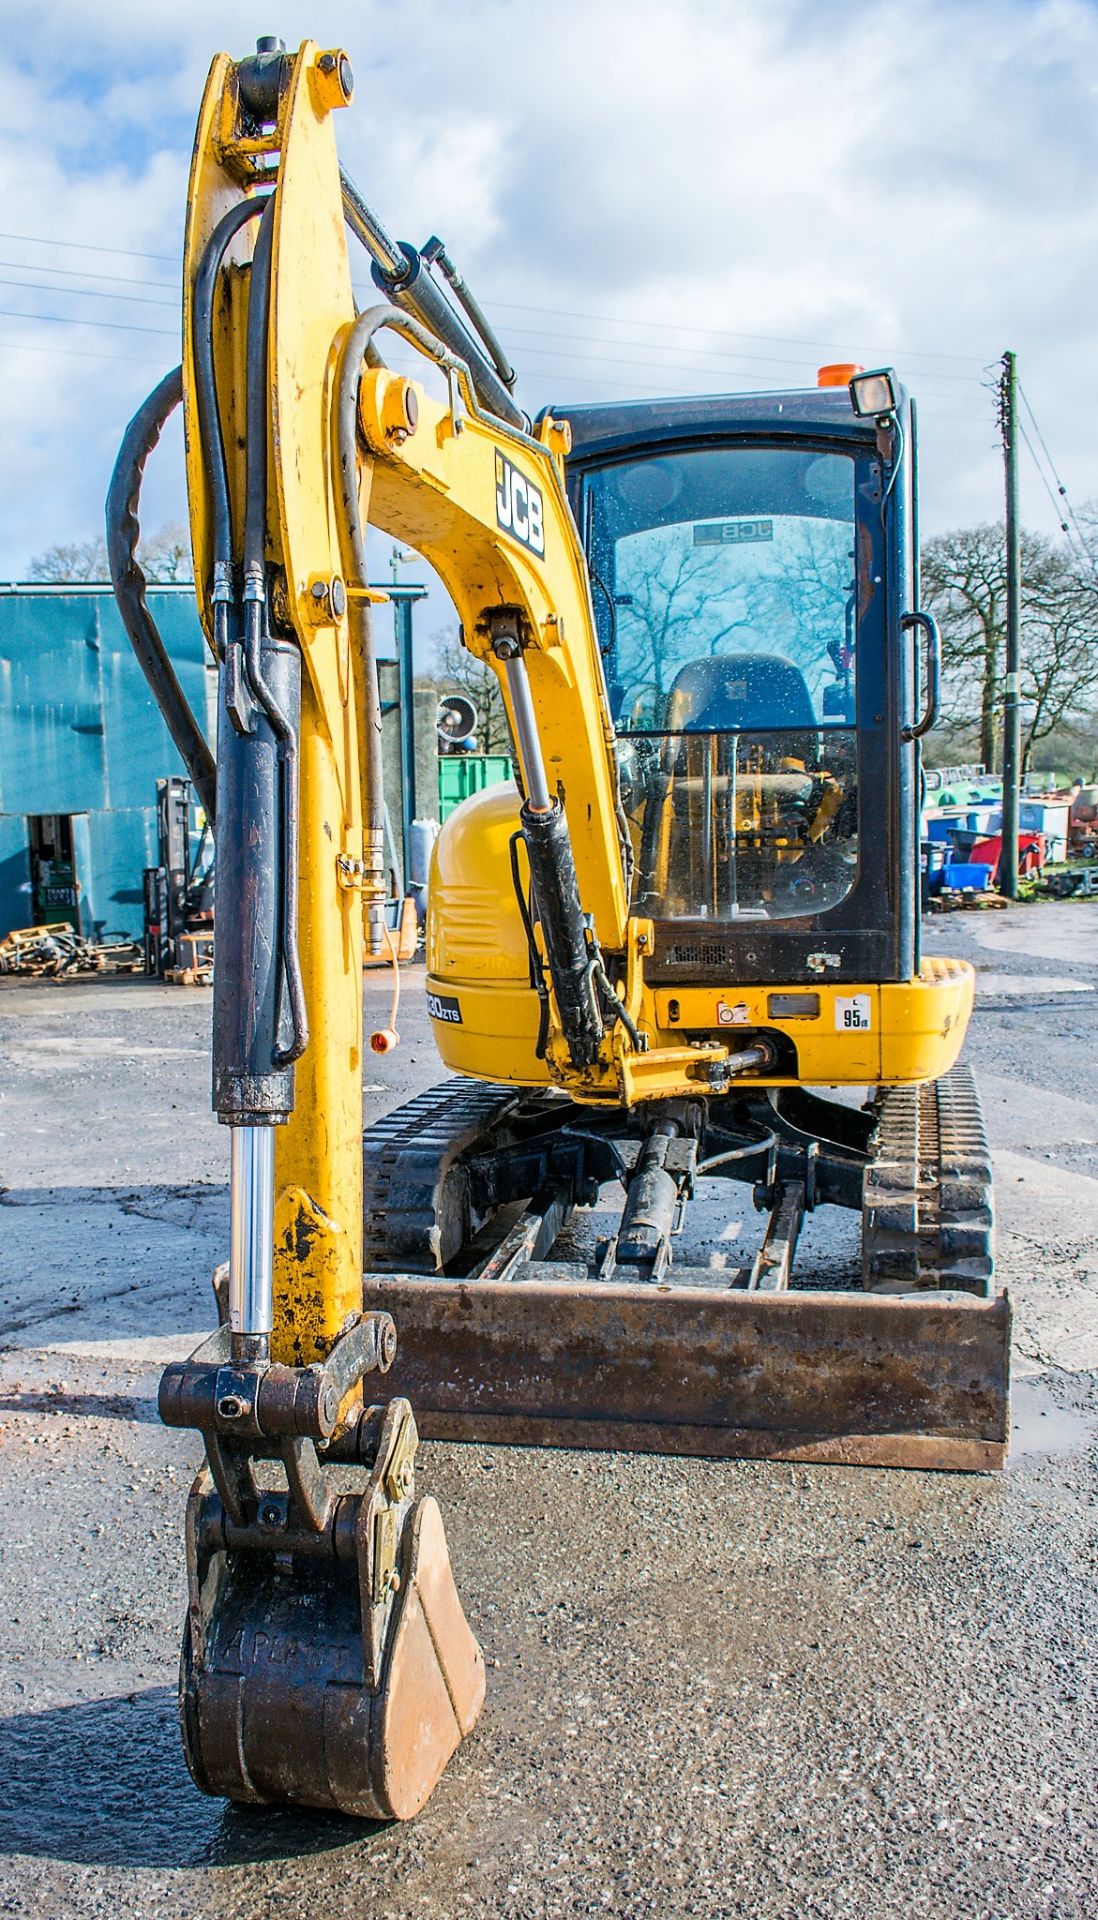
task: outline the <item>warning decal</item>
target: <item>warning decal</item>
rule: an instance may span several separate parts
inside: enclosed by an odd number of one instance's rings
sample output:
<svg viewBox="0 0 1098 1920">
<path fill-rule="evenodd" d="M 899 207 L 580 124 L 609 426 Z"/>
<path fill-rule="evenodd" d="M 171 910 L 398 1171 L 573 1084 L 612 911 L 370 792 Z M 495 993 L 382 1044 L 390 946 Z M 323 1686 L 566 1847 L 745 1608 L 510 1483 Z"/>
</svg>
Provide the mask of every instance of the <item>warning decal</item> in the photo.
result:
<svg viewBox="0 0 1098 1920">
<path fill-rule="evenodd" d="M 835 1026 L 838 1031 L 859 1032 L 869 1032 L 872 1026 L 871 996 L 867 994 L 855 994 L 850 996 L 837 996 L 834 1002 L 835 1018 Z"/>
</svg>

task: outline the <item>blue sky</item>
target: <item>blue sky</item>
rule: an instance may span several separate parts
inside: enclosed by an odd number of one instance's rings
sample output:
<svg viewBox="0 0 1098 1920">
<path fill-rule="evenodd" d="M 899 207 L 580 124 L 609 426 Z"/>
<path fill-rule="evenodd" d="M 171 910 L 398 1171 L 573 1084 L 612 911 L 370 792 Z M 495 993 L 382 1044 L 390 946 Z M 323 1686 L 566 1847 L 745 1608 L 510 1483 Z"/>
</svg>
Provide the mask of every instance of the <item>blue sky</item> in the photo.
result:
<svg viewBox="0 0 1098 1920">
<path fill-rule="evenodd" d="M 1000 514 L 1001 484 L 986 368 L 1013 345 L 1042 435 L 1075 503 L 1098 495 L 1098 111 L 1098 13 L 1080 0 L 923 0 L 918 4 L 803 4 L 801 0 L 566 0 L 529 9 L 487 0 L 361 0 L 354 6 L 192 2 L 185 10 L 106 0 L 94 9 L 61 0 L 8 18 L 0 58 L 0 489 L 0 577 L 19 577 L 36 551 L 95 533 L 120 431 L 143 394 L 178 356 L 177 260 L 192 131 L 209 57 L 223 46 L 239 56 L 265 31 L 348 47 L 359 84 L 338 128 L 346 165 L 392 231 L 417 242 L 438 231 L 494 316 L 517 365 L 528 410 L 556 400 L 810 384 L 821 360 L 893 361 L 922 404 L 924 523 L 931 530 Z M 149 481 L 148 522 L 183 517 L 179 440 L 167 440 Z M 1029 524 L 1055 532 L 1053 509 L 1027 454 L 1022 499 Z"/>
</svg>

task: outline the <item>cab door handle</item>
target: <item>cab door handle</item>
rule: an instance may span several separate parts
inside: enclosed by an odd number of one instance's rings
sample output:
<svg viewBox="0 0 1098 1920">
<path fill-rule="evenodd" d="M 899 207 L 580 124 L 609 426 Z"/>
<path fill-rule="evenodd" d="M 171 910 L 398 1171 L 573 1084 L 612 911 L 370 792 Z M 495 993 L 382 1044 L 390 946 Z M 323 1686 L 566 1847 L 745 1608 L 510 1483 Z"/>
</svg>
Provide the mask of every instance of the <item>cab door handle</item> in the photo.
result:
<svg viewBox="0 0 1098 1920">
<path fill-rule="evenodd" d="M 941 639 L 938 625 L 933 615 L 922 609 L 902 615 L 900 624 L 903 631 L 920 629 L 926 637 L 927 647 L 926 699 L 923 714 L 917 723 L 907 723 L 902 730 L 902 739 L 907 743 L 922 738 L 937 722 L 940 704 L 941 666 Z"/>
</svg>

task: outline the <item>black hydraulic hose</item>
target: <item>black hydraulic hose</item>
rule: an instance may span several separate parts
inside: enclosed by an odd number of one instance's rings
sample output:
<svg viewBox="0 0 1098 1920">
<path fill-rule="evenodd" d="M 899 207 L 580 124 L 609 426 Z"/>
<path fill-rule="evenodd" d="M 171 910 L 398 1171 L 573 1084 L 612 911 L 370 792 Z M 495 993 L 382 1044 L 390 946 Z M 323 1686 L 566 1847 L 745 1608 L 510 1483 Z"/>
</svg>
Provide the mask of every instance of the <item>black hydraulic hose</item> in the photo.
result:
<svg viewBox="0 0 1098 1920">
<path fill-rule="evenodd" d="M 539 1003 L 539 1027 L 535 1048 L 535 1058 L 544 1059 L 549 1037 L 550 1003 L 540 956 L 536 944 L 529 902 L 522 886 L 518 862 L 518 845 L 524 842 L 521 829 L 512 834 L 509 841 L 510 867 L 514 891 L 528 946 L 530 986 L 537 992 Z"/>
<path fill-rule="evenodd" d="M 421 250 L 420 258 L 429 264 L 438 266 L 488 353 L 498 375 L 510 393 L 514 389 L 517 375 L 482 307 L 451 259 L 445 246 L 437 236 L 432 236 Z"/>
<path fill-rule="evenodd" d="M 216 809 L 216 773 L 214 757 L 182 690 L 146 601 L 147 579 L 136 557 L 140 531 L 138 512 L 143 474 L 148 457 L 158 443 L 164 424 L 182 398 L 182 369 L 177 367 L 163 379 L 143 403 L 127 427 L 113 471 L 106 502 L 106 534 L 110 574 L 119 612 L 137 659 L 206 814 L 212 822 Z"/>
<path fill-rule="evenodd" d="M 726 1164 L 753 1157 L 764 1151 L 768 1152 L 777 1145 L 777 1136 L 774 1131 L 764 1128 L 757 1138 L 743 1145 L 721 1151 L 701 1162 L 697 1165 L 696 1172 L 700 1175 L 709 1173 Z"/>
<path fill-rule="evenodd" d="M 271 197 L 263 213 L 252 262 L 247 335 L 246 394 L 246 506 L 243 551 L 245 637 L 245 659 L 248 682 L 280 746 L 282 804 L 282 903 L 280 951 L 293 1035 L 288 1048 L 275 1047 L 271 1064 L 282 1069 L 300 1058 L 308 1046 L 309 1028 L 297 939 L 298 899 L 298 835 L 297 737 L 295 728 L 276 700 L 263 672 L 262 647 L 266 632 L 267 403 L 269 387 L 268 352 L 274 205 Z"/>
<path fill-rule="evenodd" d="M 417 250 L 391 238 L 346 173 L 340 170 L 345 222 L 372 257 L 375 282 L 383 292 L 462 359 L 482 408 L 515 427 L 524 427 L 527 421 L 502 380 L 438 285 L 432 280 Z"/>
<path fill-rule="evenodd" d="M 381 701 L 370 604 L 364 593 L 368 579 L 367 558 L 359 504 L 357 448 L 358 395 L 363 362 L 376 366 L 380 360 L 372 338 L 382 325 L 393 326 L 437 358 L 440 347 L 413 319 L 393 308 L 379 305 L 366 310 L 353 324 L 341 352 L 337 376 L 336 423 L 339 478 L 338 500 L 341 555 L 348 592 L 348 619 L 352 638 L 363 668 L 363 740 L 362 745 L 366 854 L 383 844 L 385 803 L 383 782 Z M 447 353 L 443 363 L 451 370 L 455 364 Z"/>
<path fill-rule="evenodd" d="M 261 214 L 268 203 L 268 196 L 239 201 L 221 218 L 205 247 L 195 279 L 193 313 L 193 347 L 196 399 L 202 443 L 206 453 L 212 527 L 214 642 L 219 660 L 224 654 L 228 636 L 228 609 L 232 599 L 232 543 L 231 508 L 223 430 L 217 396 L 213 340 L 214 301 L 219 273 L 230 241 L 245 223 Z"/>
<path fill-rule="evenodd" d="M 258 582 L 262 590 L 256 604 L 266 605 L 267 410 L 269 387 L 268 349 L 273 239 L 273 201 L 268 202 L 258 231 L 252 262 L 248 310 L 246 361 L 245 521 L 242 556 L 246 602 L 249 578 Z"/>
<path fill-rule="evenodd" d="M 611 1023 L 616 1020 L 621 1022 L 635 1050 L 641 1052 L 648 1050 L 646 1040 L 637 1027 L 623 1000 L 618 995 L 607 973 L 601 953 L 596 953 L 589 966 L 589 974 L 592 985 L 600 990 L 604 1012 Z"/>
</svg>

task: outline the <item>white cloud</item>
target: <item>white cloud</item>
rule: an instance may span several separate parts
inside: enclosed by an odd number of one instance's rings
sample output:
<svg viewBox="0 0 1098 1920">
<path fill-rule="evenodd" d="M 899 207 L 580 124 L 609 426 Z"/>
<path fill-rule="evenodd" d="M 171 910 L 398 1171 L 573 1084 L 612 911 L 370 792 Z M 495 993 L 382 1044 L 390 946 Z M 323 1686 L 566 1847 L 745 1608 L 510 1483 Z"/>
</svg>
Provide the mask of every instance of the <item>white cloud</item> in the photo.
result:
<svg viewBox="0 0 1098 1920">
<path fill-rule="evenodd" d="M 807 384 L 824 357 L 893 358 L 922 400 L 927 525 L 997 516 L 1000 494 L 993 416 L 981 371 L 1007 344 L 1018 348 L 1025 384 L 1074 497 L 1098 494 L 1098 393 L 1090 334 L 1098 299 L 1097 13 L 1081 0 L 923 0 L 923 4 L 811 4 L 807 1 L 568 0 L 536 10 L 478 0 L 457 9 L 438 0 L 375 0 L 357 7 L 281 5 L 280 31 L 348 45 L 359 77 L 355 104 L 337 126 L 348 167 L 394 232 L 418 242 L 437 230 L 494 312 L 521 372 L 527 404 L 661 390 Z M 95 10 L 61 0 L 9 27 L 0 72 L 0 191 L 5 231 L 176 256 L 192 125 L 210 55 L 223 43 L 225 7 L 199 0 L 181 12 L 114 0 Z M 110 321 L 112 328 L 0 317 L 2 476 L 0 572 L 18 573 L 42 546 L 96 532 L 113 452 L 128 414 L 174 355 L 174 310 L 0 286 L 0 307 Z M 171 298 L 173 265 L 0 241 L 1 274 L 58 288 L 73 283 L 33 268 L 82 266 L 156 283 L 115 291 Z M 150 519 L 180 512 L 179 448 L 151 479 Z M 235 54 L 272 24 L 269 0 L 233 8 Z M 1034 475 L 1024 481 L 1027 518 L 1050 527 L 1051 511 Z"/>
</svg>

